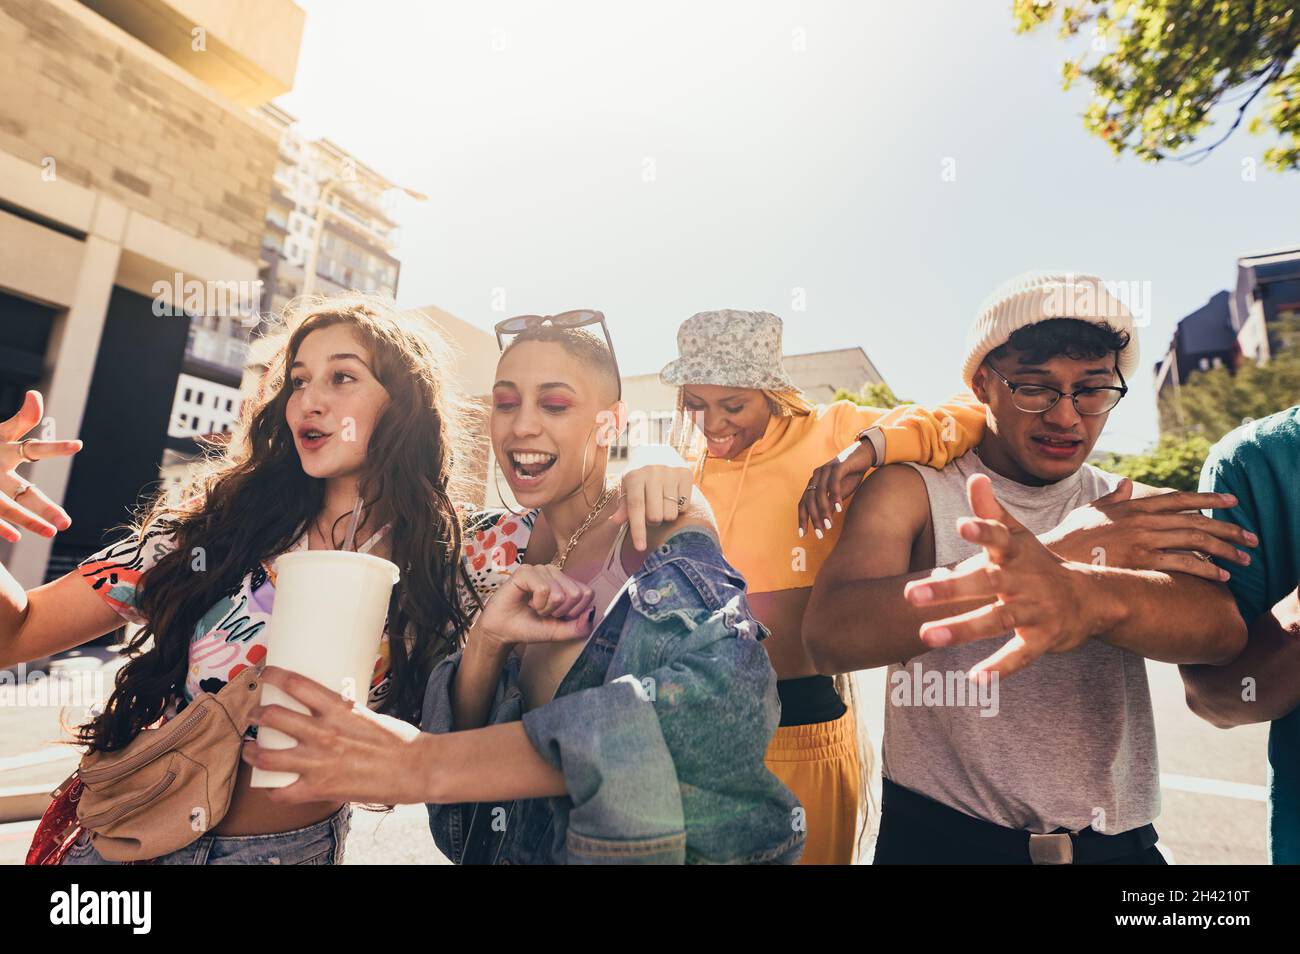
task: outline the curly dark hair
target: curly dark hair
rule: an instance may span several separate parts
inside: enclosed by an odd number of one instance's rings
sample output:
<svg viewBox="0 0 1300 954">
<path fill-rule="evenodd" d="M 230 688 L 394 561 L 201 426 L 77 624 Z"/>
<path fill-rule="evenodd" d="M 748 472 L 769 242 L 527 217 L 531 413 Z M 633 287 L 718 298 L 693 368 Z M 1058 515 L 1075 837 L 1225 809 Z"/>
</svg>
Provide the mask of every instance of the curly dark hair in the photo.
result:
<svg viewBox="0 0 1300 954">
<path fill-rule="evenodd" d="M 305 474 L 285 416 L 292 389 L 287 373 L 306 335 L 336 324 L 347 324 L 371 350 L 375 375 L 390 397 L 370 439 L 359 492 L 391 525 L 391 558 L 402 574 L 388 610 L 391 687 L 383 711 L 410 722 L 418 721 L 425 683 L 434 664 L 454 646 L 469 626 L 455 586 L 460 572 L 461 531 L 452 496 L 461 490 L 454 462 L 469 455 L 458 454 L 460 407 L 451 385 L 446 345 L 427 321 L 397 313 L 390 304 L 372 296 L 356 295 L 299 304 L 292 332 L 274 359 L 257 399 L 246 402 L 237 436 L 198 482 L 200 492 L 183 505 L 159 494 L 132 527 L 140 542 L 163 532 L 175 543 L 141 578 L 137 609 L 148 622 L 126 648 L 134 657 L 117 672 L 114 690 L 101 714 L 78 729 L 77 740 L 95 751 L 117 751 L 159 718 L 185 682 L 191 638 L 199 621 L 219 599 L 237 589 L 246 574 L 258 572 L 263 561 L 284 552 L 321 513 L 326 481 Z M 196 545 L 204 548 L 207 572 L 192 572 L 190 554 Z"/>
<path fill-rule="evenodd" d="M 1080 360 L 1100 358 L 1110 354 L 1117 355 L 1130 344 L 1130 334 L 1104 323 L 1098 324 L 1074 318 L 1053 318 L 1020 328 L 1012 333 L 1007 342 L 989 352 L 987 357 L 997 359 L 1005 358 L 1014 349 L 1025 363 L 1040 364 L 1059 356 Z"/>
</svg>

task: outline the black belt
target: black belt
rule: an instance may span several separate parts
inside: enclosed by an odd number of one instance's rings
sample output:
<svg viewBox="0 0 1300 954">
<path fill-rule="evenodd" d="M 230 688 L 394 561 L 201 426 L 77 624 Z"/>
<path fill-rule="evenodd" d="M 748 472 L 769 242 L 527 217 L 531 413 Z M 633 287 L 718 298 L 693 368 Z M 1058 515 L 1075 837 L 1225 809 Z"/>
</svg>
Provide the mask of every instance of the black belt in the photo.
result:
<svg viewBox="0 0 1300 954">
<path fill-rule="evenodd" d="M 976 850 L 1034 864 L 1098 864 L 1137 854 L 1155 845 L 1159 836 L 1152 824 L 1108 836 L 1088 827 L 1076 833 L 1063 828 L 1047 834 L 1036 834 L 1004 827 L 966 814 L 883 778 L 882 793 L 882 814 L 896 813 L 923 826 L 932 833 L 940 832 L 959 839 Z"/>
</svg>

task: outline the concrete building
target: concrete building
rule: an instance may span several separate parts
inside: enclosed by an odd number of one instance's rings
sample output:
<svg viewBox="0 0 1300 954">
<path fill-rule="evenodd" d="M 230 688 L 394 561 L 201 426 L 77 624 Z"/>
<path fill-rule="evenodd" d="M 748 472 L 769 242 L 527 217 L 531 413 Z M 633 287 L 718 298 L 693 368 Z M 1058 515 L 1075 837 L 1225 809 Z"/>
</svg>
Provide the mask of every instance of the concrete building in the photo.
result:
<svg viewBox="0 0 1300 954">
<path fill-rule="evenodd" d="M 0 545 L 0 559 L 26 587 L 57 575 L 102 543 L 105 531 L 123 520 L 140 492 L 159 477 L 177 404 L 178 379 L 212 363 L 233 366 L 243 360 L 215 337 L 246 313 L 229 305 L 232 292 L 242 302 L 255 287 L 277 149 L 276 136 L 247 108 L 291 88 L 304 14 L 289 0 L 0 0 L 0 335 L 0 417 L 12 415 L 25 388 L 37 388 L 47 400 L 40 437 L 81 437 L 86 447 L 77 457 L 31 464 L 26 475 L 69 511 L 75 523 L 53 543 L 28 532 L 17 545 Z M 199 314 L 217 326 L 192 328 L 188 314 Z"/>
<path fill-rule="evenodd" d="M 388 212 L 395 185 L 328 140 L 307 141 L 298 134 L 295 117 L 269 102 L 253 111 L 278 143 L 261 243 L 257 293 L 216 315 L 193 310 L 183 372 L 178 382 L 164 460 L 164 481 L 170 485 L 181 484 L 200 451 L 195 440 L 233 432 L 238 422 L 251 340 L 276 330 L 276 316 L 304 290 L 305 270 L 314 253 L 318 262 L 314 294 L 329 295 L 358 290 L 396 298 L 400 262 L 391 254 L 397 225 Z M 197 404 L 184 394 L 202 395 Z"/>
<path fill-rule="evenodd" d="M 1300 320 L 1300 248 L 1241 257 L 1238 261 L 1237 281 L 1232 293 L 1232 320 L 1243 357 L 1263 363 L 1287 343 L 1282 334 L 1289 324 L 1293 329 Z"/>
<path fill-rule="evenodd" d="M 391 214 L 393 195 L 399 187 L 329 140 L 304 141 L 295 128 L 296 118 L 271 103 L 257 110 L 277 135 L 279 147 L 265 232 L 262 237 L 262 277 L 266 294 L 262 308 L 272 315 L 304 290 L 305 273 L 320 231 L 314 292 L 321 295 L 353 290 L 375 292 L 395 299 L 401 264 L 392 254 L 398 227 Z"/>
<path fill-rule="evenodd" d="M 500 502 L 497 492 L 488 482 L 495 472 L 488 425 L 492 389 L 499 353 L 495 336 L 435 306 L 425 306 L 416 310 L 427 317 L 447 341 L 453 352 L 452 366 L 457 390 L 468 400 L 463 428 L 472 440 L 472 458 L 467 467 L 468 486 L 464 493 L 465 502 L 480 506 L 497 506 Z M 501 481 L 499 486 L 508 493 L 505 482 Z"/>
<path fill-rule="evenodd" d="M 1163 432 L 1178 427 L 1177 392 L 1196 373 L 1224 366 L 1235 372 L 1243 360 L 1265 363 L 1280 350 L 1294 345 L 1300 329 L 1300 248 L 1245 256 L 1237 259 L 1237 280 L 1232 291 L 1219 291 L 1203 306 L 1179 321 L 1167 351 L 1155 365 L 1155 386 L 1160 427 Z"/>
<path fill-rule="evenodd" d="M 1194 373 L 1224 366 L 1235 368 L 1240 358 L 1240 349 L 1232 324 L 1229 292 L 1220 290 L 1206 304 L 1179 321 L 1167 352 L 1155 365 L 1155 384 L 1161 431 L 1177 426 L 1174 392 Z"/>
</svg>

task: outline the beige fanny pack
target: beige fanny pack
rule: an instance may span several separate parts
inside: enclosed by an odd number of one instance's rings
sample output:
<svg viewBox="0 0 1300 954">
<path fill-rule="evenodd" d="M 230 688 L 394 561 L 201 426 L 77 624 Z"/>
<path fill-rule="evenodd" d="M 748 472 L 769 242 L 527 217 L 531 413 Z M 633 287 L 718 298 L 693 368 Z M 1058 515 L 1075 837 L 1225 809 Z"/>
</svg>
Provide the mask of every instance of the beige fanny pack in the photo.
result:
<svg viewBox="0 0 1300 954">
<path fill-rule="evenodd" d="M 84 784 L 77 811 L 79 824 L 92 832 L 94 848 L 108 861 L 140 861 L 164 855 L 192 843 L 220 822 L 228 810 L 238 773 L 243 737 L 249 725 L 248 713 L 260 698 L 260 669 L 246 669 L 215 694 L 201 693 L 178 715 L 157 728 L 142 730 L 126 748 L 108 753 L 97 752 L 84 756 L 76 774 Z"/>
</svg>

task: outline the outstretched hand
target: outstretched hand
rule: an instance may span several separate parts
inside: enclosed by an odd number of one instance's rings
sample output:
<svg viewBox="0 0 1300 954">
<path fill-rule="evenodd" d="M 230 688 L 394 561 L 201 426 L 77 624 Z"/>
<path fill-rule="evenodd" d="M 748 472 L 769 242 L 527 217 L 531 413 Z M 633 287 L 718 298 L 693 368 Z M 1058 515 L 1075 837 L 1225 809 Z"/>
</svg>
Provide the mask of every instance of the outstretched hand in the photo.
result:
<svg viewBox="0 0 1300 954">
<path fill-rule="evenodd" d="M 14 542 L 21 538 L 20 526 L 46 537 L 53 537 L 58 531 L 67 529 L 72 523 L 67 513 L 40 490 L 17 473 L 17 468 L 23 464 L 42 459 L 74 455 L 83 447 L 80 440 L 48 441 L 23 437 L 41 423 L 43 416 L 43 400 L 40 392 L 27 391 L 22 407 L 16 414 L 0 424 L 0 537 Z"/>
<path fill-rule="evenodd" d="M 1236 497 L 1226 494 L 1177 491 L 1134 497 L 1134 483 L 1126 477 L 1111 492 L 1070 512 L 1059 525 L 1039 538 L 1058 555 L 1075 562 L 1168 573 L 1179 572 L 1216 582 L 1227 581 L 1229 572 L 1207 558 L 1213 557 L 1230 564 L 1247 565 L 1252 561 L 1246 550 L 1258 545 L 1258 537 L 1230 521 L 1206 517 L 1199 511 L 1228 509 L 1237 505 Z"/>
<path fill-rule="evenodd" d="M 999 504 L 988 476 L 976 473 L 967 483 L 967 495 L 974 516 L 957 521 L 959 536 L 984 548 L 984 560 L 952 573 L 938 573 L 906 584 L 905 596 L 914 606 L 938 606 L 974 599 L 993 599 L 992 603 L 971 612 L 922 624 L 919 634 L 923 643 L 933 649 L 991 638 L 1012 631 L 1012 638 L 968 673 L 973 680 L 986 672 L 1008 677 L 1048 652 L 1065 652 L 1078 647 L 1092 635 L 1092 607 L 1081 592 L 1084 577 L 1054 553 Z"/>
</svg>

